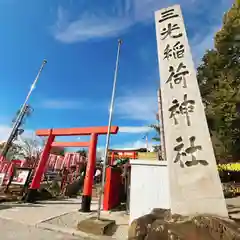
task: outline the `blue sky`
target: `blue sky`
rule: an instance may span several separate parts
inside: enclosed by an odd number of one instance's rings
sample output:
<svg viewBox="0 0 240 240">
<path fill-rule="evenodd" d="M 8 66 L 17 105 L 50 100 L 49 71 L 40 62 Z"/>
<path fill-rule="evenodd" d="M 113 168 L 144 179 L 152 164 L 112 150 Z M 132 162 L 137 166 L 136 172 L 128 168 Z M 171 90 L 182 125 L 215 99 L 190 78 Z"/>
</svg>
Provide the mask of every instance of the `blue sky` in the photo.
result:
<svg viewBox="0 0 240 240">
<path fill-rule="evenodd" d="M 233 0 L 111 0 L 43 0 L 39 1 L 27 0 L 22 1 L 14 0 L 0 0 L 0 29 L 1 33 L 0 48 L 0 78 L 1 88 L 0 101 L 1 105 L 0 122 L 0 140 L 5 139 L 9 130 L 10 123 L 15 113 L 22 103 L 35 77 L 43 59 L 47 58 L 48 62 L 42 74 L 39 82 L 30 100 L 30 104 L 34 109 L 32 116 L 28 119 L 25 126 L 27 135 L 39 128 L 95 126 L 106 126 L 108 121 L 108 111 L 111 93 L 117 47 L 117 40 L 120 36 L 123 41 L 117 87 L 113 124 L 120 126 L 121 132 L 112 138 L 111 147 L 135 147 L 144 146 L 143 136 L 148 125 L 156 122 L 155 117 L 157 109 L 157 89 L 160 83 L 158 69 L 154 20 L 154 11 L 177 3 L 181 4 L 195 64 L 198 65 L 205 50 L 213 46 L 213 37 L 216 30 L 220 28 L 223 14 L 232 4 Z M 100 147 L 105 144 L 105 137 L 100 137 L 99 142 Z M 155 133 L 150 133 L 151 137 Z"/>
</svg>

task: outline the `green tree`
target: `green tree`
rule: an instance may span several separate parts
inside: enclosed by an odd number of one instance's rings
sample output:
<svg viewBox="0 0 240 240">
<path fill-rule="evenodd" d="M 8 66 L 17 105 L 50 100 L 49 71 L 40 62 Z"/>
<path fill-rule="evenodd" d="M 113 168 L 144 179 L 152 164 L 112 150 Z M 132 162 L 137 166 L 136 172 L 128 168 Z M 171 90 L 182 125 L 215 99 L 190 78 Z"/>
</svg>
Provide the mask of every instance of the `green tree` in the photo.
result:
<svg viewBox="0 0 240 240">
<path fill-rule="evenodd" d="M 84 149 L 76 151 L 76 153 L 80 153 L 81 156 L 87 157 L 87 151 Z"/>
<path fill-rule="evenodd" d="M 236 0 L 230 10 L 224 15 L 222 29 L 216 33 L 215 40 L 215 49 L 207 51 L 202 60 L 201 64 L 198 68 L 198 80 L 204 104 L 209 127 L 210 131 L 211 131 L 213 144 L 216 156 L 218 160 L 225 158 L 232 160 L 239 160 L 240 156 L 240 108 L 240 44 L 240 0 Z"/>
<path fill-rule="evenodd" d="M 154 141 L 159 141 L 160 143 L 160 126 L 156 124 L 151 124 L 150 127 L 151 128 L 155 130 L 156 132 L 156 136 L 152 138 Z"/>
<path fill-rule="evenodd" d="M 160 125 L 158 124 L 151 124 L 150 127 L 151 128 L 155 130 L 156 134 L 156 136 L 151 139 L 157 142 L 159 142 L 159 144 L 153 146 L 154 150 L 154 152 L 157 152 L 158 154 L 158 159 L 161 160 L 162 160 L 162 155 L 160 142 L 161 140 Z"/>
<path fill-rule="evenodd" d="M 56 155 L 60 156 L 64 156 L 65 154 L 65 148 L 59 147 L 52 147 L 50 151 L 50 153 Z"/>
</svg>

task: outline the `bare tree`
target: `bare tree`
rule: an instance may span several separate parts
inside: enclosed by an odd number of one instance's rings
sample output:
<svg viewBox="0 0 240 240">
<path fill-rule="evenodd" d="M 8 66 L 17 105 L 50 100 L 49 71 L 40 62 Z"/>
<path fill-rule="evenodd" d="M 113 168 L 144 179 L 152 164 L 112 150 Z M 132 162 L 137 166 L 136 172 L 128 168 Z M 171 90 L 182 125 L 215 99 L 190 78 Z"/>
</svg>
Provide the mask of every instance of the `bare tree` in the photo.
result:
<svg viewBox="0 0 240 240">
<path fill-rule="evenodd" d="M 6 156 L 6 159 L 10 161 L 16 159 L 22 158 L 23 157 L 21 152 L 22 148 L 19 144 L 13 143 L 12 143 L 11 147 L 10 147 Z M 2 143 L 1 145 L 0 143 L 0 153 L 1 151 L 4 147 L 4 144 L 6 143 Z"/>
<path fill-rule="evenodd" d="M 45 138 L 41 138 L 36 136 L 31 137 L 33 138 L 21 138 L 20 142 L 21 148 L 21 155 L 27 160 L 30 165 L 35 164 L 40 158 L 43 148 L 45 144 L 46 140 Z"/>
</svg>

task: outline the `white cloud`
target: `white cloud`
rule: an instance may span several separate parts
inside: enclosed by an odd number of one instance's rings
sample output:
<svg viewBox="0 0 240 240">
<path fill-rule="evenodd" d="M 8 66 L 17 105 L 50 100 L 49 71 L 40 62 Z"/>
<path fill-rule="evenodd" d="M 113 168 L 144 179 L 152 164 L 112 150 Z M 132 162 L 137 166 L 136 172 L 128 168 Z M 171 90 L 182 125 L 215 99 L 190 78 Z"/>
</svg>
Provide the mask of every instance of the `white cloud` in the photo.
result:
<svg viewBox="0 0 240 240">
<path fill-rule="evenodd" d="M 41 107 L 49 109 L 61 109 L 59 110 L 66 109 L 64 110 L 71 109 L 79 109 L 83 107 L 83 102 L 72 100 L 60 100 L 48 99 L 50 100 L 45 100 L 41 103 Z"/>
<path fill-rule="evenodd" d="M 3 142 L 7 140 L 9 136 L 11 131 L 12 131 L 12 127 L 10 127 L 7 125 L 0 125 L 0 142 Z M 26 129 L 22 135 L 22 138 L 33 138 L 35 135 L 34 131 L 30 130 L 27 129 L 27 131 Z"/>
<path fill-rule="evenodd" d="M 127 119 L 140 120 L 148 123 L 152 123 L 156 121 L 157 105 L 157 92 L 153 90 L 153 91 L 146 92 L 146 91 L 147 90 L 143 89 L 141 90 L 133 92 L 135 93 L 130 92 L 116 99 L 116 104 L 115 109 L 116 115 L 117 115 L 121 118 Z"/>
<path fill-rule="evenodd" d="M 201 0 L 164 0 L 160 1 L 152 0 L 113 0 L 107 5 L 102 5 L 102 7 L 98 7 L 94 4 L 90 7 L 84 9 L 74 20 L 72 16 L 70 21 L 70 11 L 66 10 L 61 7 L 58 8 L 57 20 L 52 29 L 55 38 L 60 41 L 66 43 L 71 43 L 79 41 L 84 41 L 90 39 L 118 36 L 137 23 L 145 23 L 150 21 L 148 20 L 154 21 L 154 11 L 167 6 L 175 4 L 180 4 L 183 9 L 187 12 L 190 12 L 194 17 L 194 13 L 196 13 L 196 18 L 199 18 L 199 12 L 204 11 L 209 4 L 209 1 Z M 226 7 L 226 1 L 222 0 L 218 0 L 214 9 L 210 5 L 208 9 L 212 9 L 210 14 L 215 15 L 221 7 Z"/>
<path fill-rule="evenodd" d="M 100 14 L 101 16 L 87 12 L 81 15 L 81 17 L 75 21 L 69 22 L 67 18 L 67 12 L 60 7 L 59 6 L 58 13 L 58 17 L 57 22 L 53 29 L 55 38 L 61 42 L 70 43 L 79 41 L 83 41 L 94 38 L 108 37 L 112 37 L 119 33 L 124 31 L 133 24 L 131 20 L 127 17 L 118 16 L 114 17 L 109 16 L 105 14 Z"/>
<path fill-rule="evenodd" d="M 77 19 L 70 21 L 69 18 L 70 12 L 66 10 L 61 7 L 58 8 L 57 20 L 53 28 L 53 32 L 56 39 L 62 42 L 69 43 L 80 41 L 84 41 L 89 39 L 107 37 L 112 37 L 121 34 L 135 24 L 135 23 L 143 21 L 154 15 L 153 14 L 152 10 L 156 8 L 156 1 L 154 0 L 143 1 L 135 0 L 116 0 L 108 5 L 112 6 L 112 11 L 107 13 L 106 9 L 102 9 L 100 8 L 96 10 L 94 7 L 87 9 L 83 12 L 80 15 Z"/>
<path fill-rule="evenodd" d="M 146 126 L 142 126 L 138 127 L 134 126 L 120 126 L 119 129 L 119 133 L 144 133 L 148 132 L 152 130 L 150 127 Z"/>
</svg>

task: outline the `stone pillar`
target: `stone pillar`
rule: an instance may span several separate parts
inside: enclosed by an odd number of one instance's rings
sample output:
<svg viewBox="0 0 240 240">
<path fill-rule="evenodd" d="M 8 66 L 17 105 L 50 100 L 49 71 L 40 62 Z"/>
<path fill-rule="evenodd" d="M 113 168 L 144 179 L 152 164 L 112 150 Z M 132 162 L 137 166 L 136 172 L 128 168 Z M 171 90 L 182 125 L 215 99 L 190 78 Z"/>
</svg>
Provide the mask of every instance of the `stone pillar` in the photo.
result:
<svg viewBox="0 0 240 240">
<path fill-rule="evenodd" d="M 200 92 L 196 76 L 196 73 L 189 45 L 181 10 L 179 4 L 174 6 L 160 10 L 155 13 L 155 19 L 157 42 L 157 46 L 161 84 L 161 101 L 163 113 L 166 156 L 169 168 L 169 177 L 171 210 L 172 214 L 189 215 L 204 214 L 217 215 L 223 217 L 228 217 L 228 213 L 218 172 L 215 158 Z"/>
</svg>

